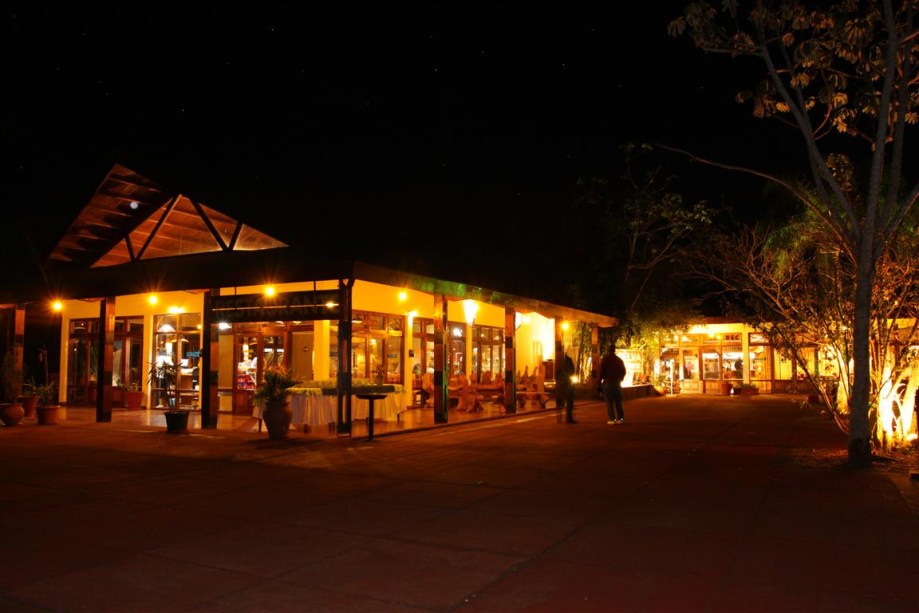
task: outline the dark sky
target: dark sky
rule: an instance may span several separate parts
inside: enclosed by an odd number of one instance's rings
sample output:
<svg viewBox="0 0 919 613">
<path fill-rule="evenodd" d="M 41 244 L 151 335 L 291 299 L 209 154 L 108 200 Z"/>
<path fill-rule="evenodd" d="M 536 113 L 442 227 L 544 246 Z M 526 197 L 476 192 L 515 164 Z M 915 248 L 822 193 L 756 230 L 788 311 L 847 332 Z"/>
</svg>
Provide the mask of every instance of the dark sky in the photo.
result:
<svg viewBox="0 0 919 613">
<path fill-rule="evenodd" d="M 470 248 L 460 231 L 491 236 L 491 246 L 508 220 L 535 219 L 569 195 L 577 176 L 609 173 L 620 142 L 656 141 L 738 161 L 762 159 L 767 130 L 731 99 L 740 65 L 696 51 L 687 38 L 672 39 L 665 28 L 683 4 L 638 1 L 622 3 L 369 4 L 339 3 L 296 5 L 221 3 L 182 5 L 94 3 L 14 3 L 3 8 L 2 199 L 7 222 L 42 254 L 82 208 L 106 171 L 117 162 L 287 240 L 316 233 L 316 223 L 340 229 L 364 244 L 424 246 L 442 234 L 444 249 Z M 704 196 L 717 200 L 734 181 L 707 171 L 696 175 L 694 186 L 711 190 Z"/>
</svg>

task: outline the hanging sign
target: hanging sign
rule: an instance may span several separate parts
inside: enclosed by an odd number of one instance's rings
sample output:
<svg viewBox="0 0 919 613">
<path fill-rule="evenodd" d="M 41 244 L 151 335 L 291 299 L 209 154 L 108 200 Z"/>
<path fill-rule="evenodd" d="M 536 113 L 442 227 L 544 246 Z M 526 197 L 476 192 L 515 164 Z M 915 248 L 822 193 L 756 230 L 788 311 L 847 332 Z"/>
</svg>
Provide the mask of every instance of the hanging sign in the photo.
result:
<svg viewBox="0 0 919 613">
<path fill-rule="evenodd" d="M 315 320 L 331 320 L 340 319 L 341 312 L 339 290 L 329 290 L 280 293 L 270 297 L 260 294 L 252 294 L 228 296 L 215 296 L 210 299 L 212 321 L 229 323 L 270 321 Z"/>
</svg>

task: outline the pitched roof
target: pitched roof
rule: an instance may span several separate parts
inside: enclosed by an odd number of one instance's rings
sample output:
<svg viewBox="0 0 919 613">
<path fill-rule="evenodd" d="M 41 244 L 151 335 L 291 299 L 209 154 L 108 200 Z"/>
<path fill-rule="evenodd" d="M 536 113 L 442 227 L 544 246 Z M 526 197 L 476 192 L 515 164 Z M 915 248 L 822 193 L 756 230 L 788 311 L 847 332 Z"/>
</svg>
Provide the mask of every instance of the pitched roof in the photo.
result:
<svg viewBox="0 0 919 613">
<path fill-rule="evenodd" d="M 49 255 L 50 260 L 71 262 L 88 267 L 104 267 L 142 260 L 221 251 L 247 251 L 285 247 L 286 244 L 234 219 L 183 194 L 171 193 L 153 181 L 116 163 L 109 172 L 87 204 Z"/>
</svg>

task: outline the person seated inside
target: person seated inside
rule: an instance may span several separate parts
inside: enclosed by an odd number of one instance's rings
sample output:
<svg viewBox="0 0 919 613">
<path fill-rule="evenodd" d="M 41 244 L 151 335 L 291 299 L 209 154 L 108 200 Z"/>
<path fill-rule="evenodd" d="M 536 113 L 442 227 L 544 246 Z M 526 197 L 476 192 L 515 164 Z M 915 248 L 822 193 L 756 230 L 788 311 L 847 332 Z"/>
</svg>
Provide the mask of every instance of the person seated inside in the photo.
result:
<svg viewBox="0 0 919 613">
<path fill-rule="evenodd" d="M 430 399 L 434 393 L 433 372 L 426 372 L 421 378 L 421 389 L 420 387 L 421 402 L 423 407 L 428 407 Z"/>
</svg>

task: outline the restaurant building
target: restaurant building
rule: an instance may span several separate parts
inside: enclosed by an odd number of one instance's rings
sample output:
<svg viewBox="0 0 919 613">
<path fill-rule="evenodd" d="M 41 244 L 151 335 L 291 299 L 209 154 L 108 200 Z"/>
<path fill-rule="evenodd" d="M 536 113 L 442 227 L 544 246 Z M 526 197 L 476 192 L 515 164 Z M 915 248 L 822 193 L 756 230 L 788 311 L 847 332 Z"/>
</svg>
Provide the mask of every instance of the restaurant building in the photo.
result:
<svg viewBox="0 0 919 613">
<path fill-rule="evenodd" d="M 176 404 L 201 412 L 201 427 L 215 427 L 220 414 L 252 413 L 251 394 L 267 368 L 284 364 L 305 388 L 322 394 L 333 406 L 336 431 L 349 434 L 351 421 L 362 415 L 353 391 L 362 386 L 386 386 L 388 401 L 380 408 L 386 419 L 419 402 L 418 391 L 423 373 L 433 374 L 434 392 L 431 403 L 436 423 L 449 420 L 451 377 L 463 373 L 472 381 L 501 380 L 500 398 L 507 412 L 517 409 L 522 373 L 538 373 L 551 388 L 554 359 L 573 344 L 572 323 L 591 328 L 591 360 L 597 363 L 599 329 L 617 325 L 615 318 L 519 295 L 354 260 L 322 257 L 274 238 L 186 194 L 176 193 L 119 164 L 113 167 L 49 255 L 42 285 L 8 290 L 0 298 L 14 329 L 10 346 L 21 360 L 28 304 L 53 304 L 60 328 L 59 391 L 61 403 L 94 405 L 98 422 L 110 421 L 112 408 L 129 406 L 129 396 L 138 395 L 147 408 Z M 177 367 L 176 398 L 168 395 L 163 381 L 149 375 L 152 367 L 165 361 Z"/>
<path fill-rule="evenodd" d="M 771 345 L 762 331 L 740 322 L 717 318 L 710 318 L 692 325 L 684 331 L 675 333 L 662 339 L 659 373 L 663 387 L 672 392 L 725 395 L 739 392 L 743 388 L 756 388 L 757 393 L 814 393 L 805 370 Z M 835 379 L 836 368 L 832 360 L 821 354 L 818 344 L 804 345 L 803 353 L 810 373 Z"/>
</svg>

